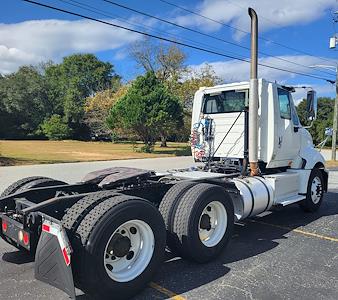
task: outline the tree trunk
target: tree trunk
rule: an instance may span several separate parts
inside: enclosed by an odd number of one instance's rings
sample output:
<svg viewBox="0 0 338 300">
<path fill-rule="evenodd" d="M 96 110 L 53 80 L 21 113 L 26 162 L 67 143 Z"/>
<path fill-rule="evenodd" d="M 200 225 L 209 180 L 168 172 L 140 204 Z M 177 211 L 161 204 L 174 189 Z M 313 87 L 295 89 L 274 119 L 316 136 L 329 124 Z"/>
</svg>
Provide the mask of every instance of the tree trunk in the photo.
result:
<svg viewBox="0 0 338 300">
<path fill-rule="evenodd" d="M 161 136 L 161 146 L 159 147 L 167 147 L 167 138 L 163 136 Z"/>
</svg>

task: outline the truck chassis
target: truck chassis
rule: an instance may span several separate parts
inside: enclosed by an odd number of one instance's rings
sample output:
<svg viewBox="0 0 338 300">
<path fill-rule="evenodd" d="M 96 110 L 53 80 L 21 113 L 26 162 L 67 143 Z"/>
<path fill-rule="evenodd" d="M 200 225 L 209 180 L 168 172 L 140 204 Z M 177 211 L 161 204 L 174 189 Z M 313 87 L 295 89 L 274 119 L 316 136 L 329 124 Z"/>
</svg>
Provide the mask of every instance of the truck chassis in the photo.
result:
<svg viewBox="0 0 338 300">
<path fill-rule="evenodd" d="M 5 190 L 0 199 L 0 218 L 1 226 L 0 235 L 3 239 L 19 249 L 35 254 L 35 277 L 64 291 L 71 297 L 75 299 L 75 286 L 96 298 L 106 298 L 113 293 L 122 299 L 129 298 L 143 288 L 150 280 L 163 259 L 166 246 L 176 255 L 200 263 L 205 263 L 216 257 L 225 247 L 231 238 L 234 221 L 255 215 L 271 208 L 273 204 L 272 193 L 263 177 L 242 177 L 238 169 L 214 162 L 211 169 L 178 170 L 172 173 L 159 174 L 151 171 L 129 168 L 112 168 L 90 173 L 80 183 L 70 184 L 44 177 L 31 177 L 20 180 Z M 324 175 L 325 169 L 317 169 L 315 173 L 321 187 L 317 192 L 317 198 L 306 198 L 301 202 L 305 210 L 318 209 L 327 186 Z M 253 198 L 245 200 L 246 187 Z M 265 189 L 265 198 L 261 194 L 260 189 Z"/>
</svg>

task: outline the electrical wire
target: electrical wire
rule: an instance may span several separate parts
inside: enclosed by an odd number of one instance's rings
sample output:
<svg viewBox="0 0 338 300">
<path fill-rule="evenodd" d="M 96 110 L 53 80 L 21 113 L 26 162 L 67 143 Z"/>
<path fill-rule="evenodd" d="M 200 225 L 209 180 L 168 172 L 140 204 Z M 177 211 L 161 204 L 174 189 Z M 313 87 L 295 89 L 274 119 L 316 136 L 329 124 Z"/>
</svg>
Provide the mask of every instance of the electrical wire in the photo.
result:
<svg viewBox="0 0 338 300">
<path fill-rule="evenodd" d="M 78 1 L 74 0 L 57 0 L 59 1 L 88 11 L 93 12 L 102 16 L 103 16 L 120 20 L 125 23 L 129 25 L 144 29 L 144 28 L 148 28 L 148 30 L 149 30 L 156 33 L 162 34 L 164 33 L 179 40 L 184 41 L 188 41 L 196 45 L 201 45 L 206 46 L 210 48 L 215 49 L 218 51 L 223 51 L 222 49 L 212 46 L 208 45 L 204 43 L 200 42 L 187 38 L 183 38 L 177 35 L 170 33 L 157 30 L 155 30 L 151 27 L 143 24 L 142 26 L 139 25 L 129 21 L 127 19 L 115 14 L 109 14 L 105 11 L 98 9 L 94 7 Z M 233 55 L 237 55 L 236 53 L 229 51 L 226 52 Z M 244 57 L 242 56 L 242 58 L 246 58 Z"/>
<path fill-rule="evenodd" d="M 151 18 L 170 25 L 198 34 L 204 36 L 235 46 L 250 51 L 250 48 L 237 43 L 226 40 L 213 35 L 208 34 L 176 23 L 150 14 L 130 7 L 110 0 L 101 0 L 112 5 L 128 10 L 147 17 Z M 263 52 L 258 50 L 258 54 L 259 53 L 266 56 L 275 58 L 277 60 L 290 63 L 301 67 L 311 69 L 309 70 L 314 71 L 313 68 L 309 67 L 309 66 L 292 61 L 289 60 L 278 56 L 274 56 L 268 53 Z M 315 70 L 324 74 L 333 75 L 332 73 L 322 70 Z"/>
<path fill-rule="evenodd" d="M 218 52 L 191 45 L 163 37 L 162 37 L 144 32 L 134 29 L 129 28 L 124 26 L 101 20 L 88 16 L 67 10 L 53 6 L 41 3 L 31 0 L 21 0 L 21 1 L 29 3 L 54 10 L 68 14 L 86 19 L 93 21 L 111 26 L 117 28 L 140 34 L 146 36 L 157 39 L 172 43 L 193 49 L 204 52 L 236 60 L 245 62 L 250 64 L 250 61 L 246 59 L 243 59 L 239 57 L 233 56 Z M 329 82 L 334 82 L 333 80 L 318 76 L 299 72 L 289 70 L 272 66 L 266 64 L 258 63 L 258 65 L 272 69 L 274 69 L 285 72 L 303 76 L 308 77 L 314 78 L 322 80 Z"/>
<path fill-rule="evenodd" d="M 146 25 L 140 26 L 127 20 L 124 18 L 115 14 L 111 15 L 106 13 L 106 11 L 101 10 L 94 7 L 78 1 L 74 0 L 58 0 L 64 3 L 67 3 L 76 7 L 87 10 L 106 17 L 110 17 L 117 18 L 123 21 L 124 23 L 141 28 L 147 28 L 154 32 L 162 34 L 164 33 L 171 36 L 177 38 L 182 41 L 183 40 L 191 42 L 196 45 L 202 45 L 212 49 L 216 49 L 218 51 L 223 51 L 225 50 L 207 44 L 186 38 L 179 36 L 166 32 L 155 30 L 151 27 Z M 314 69 L 305 65 L 290 61 L 286 59 L 276 56 L 270 56 L 276 59 L 291 63 L 299 66 L 311 69 L 312 72 Z M 330 75 L 334 74 L 321 70 L 316 70 L 317 72 L 321 72 Z M 113 4 L 119 6 L 123 8 L 130 9 L 127 7 L 113 2 Z M 228 51 L 225 53 L 229 53 L 232 55 L 239 55 L 233 52 Z M 270 55 L 260 52 L 261 54 L 269 56 Z M 137 13 L 138 11 L 130 8 L 132 10 Z M 144 15 L 146 13 L 138 12 Z M 249 50 L 251 49 L 246 47 L 244 48 Z M 153 17 L 153 16 L 146 14 L 148 16 Z M 153 18 L 163 20 L 155 17 Z M 241 56 L 242 59 L 246 57 Z M 75 2 L 75 4 L 69 2 Z M 198 32 L 202 35 L 203 33 Z M 112 3 L 111 1 L 108 2 Z M 214 36 L 209 36 L 212 37 Z M 242 45 L 237 45 L 240 46 Z"/>
<path fill-rule="evenodd" d="M 181 6 L 173 3 L 166 0 L 157 0 L 172 6 L 178 8 L 191 14 L 196 15 L 200 17 L 208 20 L 218 24 L 246 34 L 250 34 L 251 33 L 247 31 L 230 25 L 225 23 L 206 16 L 188 9 Z M 318 58 L 318 57 L 312 54 L 305 51 L 294 48 L 272 40 L 261 36 L 260 35 L 259 39 L 279 46 L 299 53 Z M 328 59 L 326 59 L 322 57 L 320 57 L 321 60 L 326 61 L 331 63 L 333 62 Z"/>
</svg>

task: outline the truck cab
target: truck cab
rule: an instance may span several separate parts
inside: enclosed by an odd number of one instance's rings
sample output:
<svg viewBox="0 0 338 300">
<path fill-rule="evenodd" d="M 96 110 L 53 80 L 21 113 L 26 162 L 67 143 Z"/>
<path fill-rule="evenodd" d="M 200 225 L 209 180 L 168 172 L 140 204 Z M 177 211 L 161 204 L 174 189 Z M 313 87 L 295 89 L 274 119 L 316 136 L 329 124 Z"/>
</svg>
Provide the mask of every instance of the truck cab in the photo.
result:
<svg viewBox="0 0 338 300">
<path fill-rule="evenodd" d="M 196 92 L 193 105 L 192 122 L 192 152 L 196 161 L 206 161 L 210 156 L 215 160 L 233 160 L 242 161 L 245 154 L 245 119 L 248 108 L 249 90 L 249 82 L 241 82 L 201 88 Z M 305 127 L 300 123 L 293 100 L 291 88 L 259 78 L 258 83 L 259 102 L 258 115 L 258 157 L 261 168 L 266 169 L 286 168 L 297 169 L 312 169 L 316 163 L 320 163 L 324 166 L 325 159 L 319 152 L 315 150 L 311 136 Z"/>
</svg>

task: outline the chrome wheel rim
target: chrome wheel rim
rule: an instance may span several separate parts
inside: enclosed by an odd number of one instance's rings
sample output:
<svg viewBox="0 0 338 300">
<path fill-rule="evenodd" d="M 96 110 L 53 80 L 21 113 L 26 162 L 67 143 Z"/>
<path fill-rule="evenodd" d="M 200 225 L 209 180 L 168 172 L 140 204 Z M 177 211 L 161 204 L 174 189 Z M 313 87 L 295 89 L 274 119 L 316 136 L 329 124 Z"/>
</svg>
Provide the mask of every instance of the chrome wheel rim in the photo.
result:
<svg viewBox="0 0 338 300">
<path fill-rule="evenodd" d="M 109 239 L 104 252 L 104 266 L 107 273 L 112 280 L 119 282 L 128 282 L 139 276 L 147 267 L 153 255 L 155 243 L 155 240 L 153 232 L 150 226 L 142 220 L 131 220 L 124 223 L 116 229 Z"/>
<path fill-rule="evenodd" d="M 311 185 L 311 199 L 314 204 L 318 204 L 322 197 L 323 192 L 322 183 L 320 178 L 316 176 L 316 177 L 313 178 Z"/>
<path fill-rule="evenodd" d="M 204 208 L 199 219 L 198 229 L 200 241 L 207 247 L 212 247 L 218 244 L 222 239 L 226 231 L 227 227 L 227 212 L 224 206 L 221 202 L 217 201 L 212 201 Z"/>
</svg>

